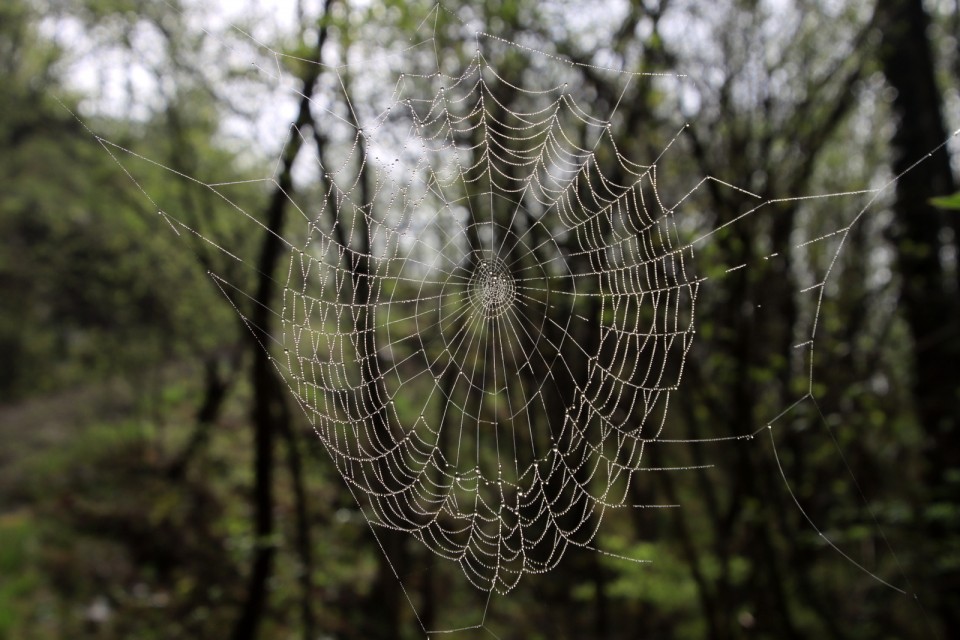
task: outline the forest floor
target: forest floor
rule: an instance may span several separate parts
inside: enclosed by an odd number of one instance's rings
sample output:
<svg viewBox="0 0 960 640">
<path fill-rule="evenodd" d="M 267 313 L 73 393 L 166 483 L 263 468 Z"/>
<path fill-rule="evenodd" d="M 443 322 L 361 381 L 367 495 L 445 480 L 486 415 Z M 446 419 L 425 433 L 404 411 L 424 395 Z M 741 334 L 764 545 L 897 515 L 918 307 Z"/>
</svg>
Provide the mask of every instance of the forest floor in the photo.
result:
<svg viewBox="0 0 960 640">
<path fill-rule="evenodd" d="M 188 441 L 198 433 L 197 410 L 203 404 L 204 374 L 202 365 L 173 362 L 154 370 L 72 388 L 0 407 L 0 640 L 157 640 L 175 637 L 219 637 L 232 624 L 246 584 L 242 577 L 257 543 L 250 528 L 251 433 L 247 426 L 248 390 L 242 380 L 233 386 L 203 445 L 192 454 L 184 472 L 173 474 L 173 462 L 182 460 Z M 332 630 L 345 623 L 341 608 L 366 593 L 376 574 L 376 557 L 358 541 L 367 531 L 365 522 L 326 479 L 330 469 L 320 461 L 317 441 L 305 437 L 301 451 L 312 462 L 307 466 L 316 548 L 323 549 L 323 565 L 316 568 L 317 619 Z M 287 474 L 277 474 L 276 516 L 283 533 L 275 540 L 279 550 L 271 599 L 276 613 L 264 629 L 265 637 L 292 637 L 300 568 L 292 546 L 293 494 Z M 323 525 L 336 514 L 344 514 L 334 529 Z"/>
<path fill-rule="evenodd" d="M 195 406 L 196 371 L 176 362 L 137 378 L 118 377 L 0 406 L 0 610 L 0 640 L 88 637 L 105 638 L 123 637 L 121 630 L 103 633 L 118 601 L 129 600 L 132 593 L 155 608 L 169 599 L 146 587 L 152 572 L 142 573 L 151 558 L 164 557 L 173 565 L 180 559 L 167 547 L 178 544 L 175 537 L 165 543 L 155 536 L 167 534 L 184 519 L 180 511 L 192 501 L 185 496 L 208 493 L 208 487 L 173 487 L 163 476 L 166 457 L 178 448 L 192 427 L 190 416 Z M 145 394 L 141 381 L 148 380 L 153 392 Z M 116 593 L 119 584 L 131 594 Z"/>
</svg>

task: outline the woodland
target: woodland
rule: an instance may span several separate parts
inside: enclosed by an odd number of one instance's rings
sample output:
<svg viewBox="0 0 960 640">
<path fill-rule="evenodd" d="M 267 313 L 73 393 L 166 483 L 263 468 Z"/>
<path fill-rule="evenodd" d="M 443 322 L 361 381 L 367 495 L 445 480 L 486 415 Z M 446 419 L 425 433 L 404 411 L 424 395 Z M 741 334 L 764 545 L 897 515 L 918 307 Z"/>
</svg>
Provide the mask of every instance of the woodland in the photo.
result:
<svg viewBox="0 0 960 640">
<path fill-rule="evenodd" d="M 521 639 L 960 638 L 960 4 L 954 0 L 443 0 L 280 0 L 231 3 L 187 0 L 3 0 L 0 20 L 0 640 L 517 638 Z"/>
</svg>

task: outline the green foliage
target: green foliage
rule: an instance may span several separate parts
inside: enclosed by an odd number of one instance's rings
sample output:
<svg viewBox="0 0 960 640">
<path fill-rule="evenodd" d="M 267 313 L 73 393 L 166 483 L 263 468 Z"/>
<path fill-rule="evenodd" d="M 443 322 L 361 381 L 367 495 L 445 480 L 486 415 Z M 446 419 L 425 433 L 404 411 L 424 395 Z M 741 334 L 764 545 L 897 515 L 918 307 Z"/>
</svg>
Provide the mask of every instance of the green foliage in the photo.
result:
<svg viewBox="0 0 960 640">
<path fill-rule="evenodd" d="M 3 85 L 0 131 L 7 149 L 0 159 L 0 174 L 6 187 L 0 195 L 0 297 L 18 302 L 0 315 L 0 340 L 7 362 L 0 374 L 0 393 L 9 398 L 25 397 L 124 372 L 135 374 L 149 363 L 223 345 L 225 334 L 212 328 L 217 323 L 233 324 L 193 253 L 176 249 L 183 245 L 154 211 L 145 209 L 138 190 L 68 110 L 74 101 L 55 88 L 60 53 L 41 38 L 24 36 L 33 30 L 36 17 L 18 3 L 4 4 L 8 19 L 0 21 L 0 48 L 6 50 Z M 164 118 L 144 125 L 101 121 L 92 126 L 112 129 L 125 143 L 157 156 L 192 158 L 191 169 L 201 173 L 207 167 L 236 177 L 233 157 L 211 144 L 217 120 L 208 95 L 187 91 L 170 110 L 190 114 L 178 120 L 176 135 L 168 135 Z M 142 177 L 144 187 L 164 177 L 155 171 Z M 216 204 L 204 216 L 215 222 L 224 203 Z M 67 107 L 53 99 L 59 92 Z"/>
<path fill-rule="evenodd" d="M 952 195 L 933 198 L 929 201 L 936 207 L 947 210 L 960 210 L 960 192 L 959 192 Z"/>
<path fill-rule="evenodd" d="M 71 114 L 82 100 L 63 89 L 62 65 L 68 54 L 40 35 L 38 9 L 20 0 L 0 5 L 0 335 L 0 394 L 4 405 L 0 427 L 0 639 L 223 637 L 244 598 L 244 580 L 258 542 L 278 549 L 264 637 L 298 637 L 302 565 L 296 549 L 296 498 L 287 468 L 277 462 L 276 534 L 256 541 L 249 524 L 253 445 L 249 432 L 249 389 L 235 383 L 205 443 L 179 478 L 170 466 L 200 429 L 195 417 L 206 398 L 198 365 L 232 350 L 245 330 L 205 271 L 212 270 L 249 291 L 256 274 L 170 221 L 219 239 L 239 255 L 254 255 L 261 237 L 256 222 L 239 223 L 232 203 L 257 216 L 267 194 L 261 182 L 211 190 L 177 175 L 177 171 L 210 183 L 269 176 L 269 160 L 222 142 L 226 98 L 181 62 L 205 44 L 185 15 L 133 0 L 52 3 L 113 45 L 124 46 L 134 24 L 155 22 L 167 30 L 159 68 L 174 87 L 145 118 L 87 118 L 86 123 L 123 147 L 106 150 Z M 794 504 L 788 489 L 835 544 L 884 579 L 914 578 L 920 599 L 936 598 L 934 577 L 960 567 L 957 502 L 930 498 L 926 479 L 937 472 L 956 487 L 956 472 L 928 469 L 930 434 L 918 420 L 910 363 L 917 349 L 899 310 L 899 284 L 880 216 L 865 217 L 845 239 L 848 245 L 834 265 L 835 244 L 814 244 L 787 263 L 763 262 L 776 228 L 749 219 L 721 230 L 696 251 L 697 276 L 705 282 L 697 302 L 697 335 L 680 393 L 674 394 L 666 432 L 694 440 L 754 433 L 809 389 L 819 403 L 799 406 L 754 440 L 660 448 L 656 465 L 683 467 L 685 472 L 644 476 L 634 489 L 639 504 L 681 503 L 684 509 L 605 514 L 598 547 L 652 564 L 637 564 L 572 550 L 561 566 L 498 601 L 489 622 L 504 637 L 592 637 L 601 610 L 614 637 L 779 637 L 789 622 L 800 637 L 877 637 L 885 633 L 927 637 L 912 602 L 894 595 L 828 549 Z M 869 184 L 887 151 L 874 132 L 887 125 L 881 90 L 861 81 L 806 80 L 804 70 L 827 68 L 836 54 L 822 39 L 854 30 L 856 15 L 846 15 L 820 30 L 816 18 L 805 22 L 779 68 L 756 71 L 776 76 L 778 91 L 751 94 L 771 78 L 741 80 L 745 38 L 762 18 L 732 2 L 717 29 L 717 66 L 677 48 L 646 3 L 632 3 L 611 51 L 639 69 L 689 66 L 730 84 L 716 96 L 707 92 L 697 115 L 706 138 L 696 152 L 680 153 L 660 178 L 663 193 L 684 192 L 704 171 L 775 197 L 839 192 Z M 315 562 L 309 594 L 323 634 L 358 638 L 384 570 L 383 557 L 359 508 L 313 438 L 293 445 L 303 458 Z M 444 68 L 454 70 L 473 54 L 454 13 L 508 37 L 567 54 L 581 51 L 570 26 L 538 23 L 549 4 L 508 0 L 454 4 L 431 15 Z M 408 596 L 420 606 L 444 596 L 437 619 L 452 626 L 471 625 L 486 601 L 464 585 L 458 568 L 408 539 L 398 569 L 410 576 Z M 433 4 L 393 1 L 353 7 L 340 2 L 324 21 L 340 48 L 409 42 Z M 664 128 L 672 87 L 637 77 L 622 101 L 618 147 L 629 159 L 655 158 L 676 130 Z M 792 221 L 790 247 L 837 228 L 837 200 L 815 200 L 759 219 Z M 687 203 L 692 214 L 681 233 L 691 239 L 754 205 L 740 192 L 711 198 L 706 188 Z M 821 279 L 829 266 L 832 290 L 825 289 L 812 368 L 801 350 L 782 349 L 814 311 L 810 299 L 783 292 Z M 852 110 L 849 126 L 813 136 L 851 85 L 871 107 Z M 298 25 L 274 47 L 295 57 L 310 57 L 316 25 Z M 510 48 L 497 67 L 520 84 L 532 73 L 528 51 Z M 395 410 L 403 423 L 417 419 L 417 396 L 433 389 L 424 379 L 397 397 Z M 867 43 L 836 64 L 873 64 Z M 605 99 L 587 74 L 581 87 L 586 102 Z M 233 383 L 249 363 L 238 357 L 222 367 Z M 944 210 L 960 209 L 960 193 L 929 201 Z M 406 299 L 415 293 L 389 283 L 381 295 Z M 303 187 L 304 210 L 314 210 L 319 189 Z M 286 70 L 298 76 L 310 67 L 285 57 Z M 867 203 L 852 195 L 841 207 L 856 212 Z M 603 148 L 599 161 L 613 167 L 618 159 Z M 248 68 L 231 77 L 258 81 Z"/>
<path fill-rule="evenodd" d="M 31 516 L 26 511 L 14 511 L 0 516 L 0 572 L 5 578 L 0 584 L 0 638 L 9 639 L 23 637 L 33 628 L 41 624 L 42 615 L 34 617 L 24 615 L 24 609 L 29 607 L 31 599 L 36 598 L 42 601 L 42 573 L 36 565 L 36 524 Z"/>
</svg>

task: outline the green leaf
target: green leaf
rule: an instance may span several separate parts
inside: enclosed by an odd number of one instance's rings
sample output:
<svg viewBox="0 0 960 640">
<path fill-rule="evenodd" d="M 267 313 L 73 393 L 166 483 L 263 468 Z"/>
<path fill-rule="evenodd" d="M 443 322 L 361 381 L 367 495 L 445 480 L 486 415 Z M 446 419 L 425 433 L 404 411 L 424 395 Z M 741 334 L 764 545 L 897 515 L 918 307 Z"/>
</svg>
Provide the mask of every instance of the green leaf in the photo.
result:
<svg viewBox="0 0 960 640">
<path fill-rule="evenodd" d="M 960 210 L 960 191 L 952 195 L 932 198 L 928 201 L 938 208 L 952 210 Z"/>
</svg>

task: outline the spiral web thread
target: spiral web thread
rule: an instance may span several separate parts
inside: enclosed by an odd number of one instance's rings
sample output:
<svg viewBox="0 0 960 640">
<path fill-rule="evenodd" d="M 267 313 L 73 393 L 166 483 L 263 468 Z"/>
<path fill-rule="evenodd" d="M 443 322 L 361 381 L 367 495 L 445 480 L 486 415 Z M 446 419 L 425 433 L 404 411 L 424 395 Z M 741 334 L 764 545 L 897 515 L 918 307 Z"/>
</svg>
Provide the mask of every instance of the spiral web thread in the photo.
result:
<svg viewBox="0 0 960 640">
<path fill-rule="evenodd" d="M 638 563 L 594 546 L 604 516 L 615 509 L 680 505 L 628 503 L 634 475 L 687 470 L 649 466 L 644 456 L 649 447 L 752 439 L 767 430 L 776 456 L 772 426 L 803 403 L 818 408 L 813 393 L 813 354 L 824 291 L 849 231 L 897 178 L 873 190 L 767 200 L 708 175 L 670 206 L 659 198 L 658 165 L 673 141 L 651 165 L 636 164 L 619 152 L 611 132 L 616 109 L 598 118 L 567 89 L 577 79 L 573 62 L 477 31 L 475 53 L 459 74 L 445 73 L 435 34 L 403 51 L 400 60 L 435 59 L 435 67 L 424 73 L 397 72 L 391 94 L 364 96 L 372 106 L 366 110 L 345 91 L 352 65 L 324 67 L 343 91 L 342 106 L 311 99 L 316 112 L 348 134 L 341 154 L 315 167 L 327 193 L 315 215 L 289 201 L 302 220 L 301 233 L 282 238 L 291 253 L 278 314 L 283 325 L 274 360 L 374 531 L 389 529 L 411 535 L 436 554 L 458 564 L 467 580 L 489 594 L 510 592 L 526 574 L 549 572 L 573 545 Z M 823 245 L 828 266 L 798 294 L 811 297 L 806 339 L 797 343 L 809 373 L 808 390 L 758 431 L 706 439 L 672 438 L 664 430 L 669 401 L 682 382 L 684 363 L 695 337 L 696 301 L 701 285 L 752 265 L 707 265 L 713 275 L 699 275 L 694 252 L 717 233 L 772 204 L 823 199 L 855 199 L 845 226 L 795 243 L 793 251 Z M 190 226 L 148 193 L 130 167 L 141 160 L 227 200 L 233 183 L 205 183 L 98 136 L 100 142 L 177 233 L 190 232 L 252 270 L 254 265 Z M 725 224 L 705 231 L 683 220 L 692 195 L 709 180 L 741 193 L 756 204 Z M 554 65 L 543 86 L 518 86 L 488 60 L 493 49 L 522 51 L 532 65 Z M 835 546 L 802 509 L 776 457 L 788 493 L 822 541 L 876 581 L 903 593 Z M 262 74 L 280 82 L 282 54 L 259 43 L 277 61 L 276 68 L 258 67 Z M 590 70 L 622 79 L 622 89 L 641 75 L 593 66 Z M 263 229 L 256 217 L 234 204 L 239 217 Z M 276 173 L 264 179 L 242 181 L 280 187 Z M 237 286 L 211 274 L 223 290 Z M 778 259 L 774 250 L 760 259 Z"/>
</svg>

